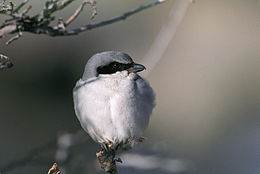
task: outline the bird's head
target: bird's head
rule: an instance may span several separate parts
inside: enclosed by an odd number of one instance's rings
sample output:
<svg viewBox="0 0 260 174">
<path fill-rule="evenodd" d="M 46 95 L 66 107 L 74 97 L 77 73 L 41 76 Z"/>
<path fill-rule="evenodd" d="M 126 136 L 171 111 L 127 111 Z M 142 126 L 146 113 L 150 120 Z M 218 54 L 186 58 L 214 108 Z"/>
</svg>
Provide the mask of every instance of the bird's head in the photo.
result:
<svg viewBox="0 0 260 174">
<path fill-rule="evenodd" d="M 88 61 L 85 67 L 85 70 L 83 75 L 82 80 L 87 80 L 90 78 L 97 77 L 101 74 L 113 74 L 117 72 L 123 71 L 127 71 L 130 73 L 136 73 L 144 70 L 145 68 L 144 66 L 140 64 L 136 64 L 128 54 L 118 51 L 107 51 L 105 52 L 99 53 L 92 56 Z"/>
</svg>

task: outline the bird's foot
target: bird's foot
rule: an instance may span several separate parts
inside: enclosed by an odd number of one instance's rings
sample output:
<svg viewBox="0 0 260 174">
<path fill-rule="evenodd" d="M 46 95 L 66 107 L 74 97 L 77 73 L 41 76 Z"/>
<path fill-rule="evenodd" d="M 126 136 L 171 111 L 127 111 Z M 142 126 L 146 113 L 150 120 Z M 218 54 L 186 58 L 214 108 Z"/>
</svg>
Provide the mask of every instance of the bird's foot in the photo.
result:
<svg viewBox="0 0 260 174">
<path fill-rule="evenodd" d="M 113 144 L 114 143 L 110 142 L 106 144 L 108 145 L 107 146 L 110 148 L 112 148 Z"/>
<path fill-rule="evenodd" d="M 100 152 L 96 153 L 97 158 L 100 164 L 102 169 L 104 169 L 104 171 L 108 173 L 115 174 L 117 173 L 116 162 L 122 162 L 121 158 L 115 159 L 116 151 L 112 149 L 108 148 L 110 149 L 106 150 L 102 149 Z"/>
<path fill-rule="evenodd" d="M 105 145 L 106 146 L 105 150 L 108 151 L 114 151 L 118 150 L 119 147 L 120 149 L 120 144 L 110 142 Z"/>
<path fill-rule="evenodd" d="M 103 155 L 105 152 L 105 151 L 103 148 L 102 150 L 96 153 L 96 156 L 99 162 L 102 163 L 103 163 L 104 160 Z"/>
</svg>

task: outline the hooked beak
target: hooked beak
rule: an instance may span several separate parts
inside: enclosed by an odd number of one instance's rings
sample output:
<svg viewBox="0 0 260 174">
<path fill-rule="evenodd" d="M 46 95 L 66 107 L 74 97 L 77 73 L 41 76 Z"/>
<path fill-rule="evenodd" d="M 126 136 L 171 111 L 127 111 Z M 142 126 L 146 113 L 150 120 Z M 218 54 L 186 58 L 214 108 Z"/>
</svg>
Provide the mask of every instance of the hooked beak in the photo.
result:
<svg viewBox="0 0 260 174">
<path fill-rule="evenodd" d="M 143 65 L 134 63 L 133 66 L 126 70 L 130 73 L 136 73 L 142 71 L 146 69 L 144 65 L 143 67 Z"/>
</svg>

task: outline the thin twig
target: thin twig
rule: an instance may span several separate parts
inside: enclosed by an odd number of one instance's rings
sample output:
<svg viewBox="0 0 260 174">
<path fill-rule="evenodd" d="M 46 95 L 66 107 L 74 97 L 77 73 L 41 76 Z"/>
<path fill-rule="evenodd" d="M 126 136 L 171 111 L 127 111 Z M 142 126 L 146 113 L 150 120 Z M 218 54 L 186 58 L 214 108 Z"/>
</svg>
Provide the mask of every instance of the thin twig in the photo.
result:
<svg viewBox="0 0 260 174">
<path fill-rule="evenodd" d="M 10 62 L 10 58 L 2 54 L 0 54 L 0 69 L 11 68 L 13 65 L 11 61 Z"/>
<path fill-rule="evenodd" d="M 61 173 L 58 167 L 57 163 L 54 163 L 50 169 L 49 170 L 47 174 L 61 174 Z"/>
<path fill-rule="evenodd" d="M 31 5 L 29 6 L 24 10 L 23 11 L 21 14 L 22 16 L 28 13 L 29 11 L 32 7 Z"/>
<path fill-rule="evenodd" d="M 12 24 L 8 24 L 6 25 L 2 25 L 0 28 L 0 38 L 7 34 L 9 34 L 13 33 L 17 31 L 17 26 Z"/>
<path fill-rule="evenodd" d="M 7 5 L 5 5 L 5 1 L 3 4 L 0 4 L 0 14 L 5 14 L 13 11 L 13 7 L 14 7 L 13 3 L 11 2 Z"/>
<path fill-rule="evenodd" d="M 69 24 L 75 20 L 79 15 L 81 11 L 82 11 L 84 7 L 87 3 L 87 0 L 83 0 L 81 4 L 72 16 L 65 22 L 65 26 L 69 25 Z"/>
<path fill-rule="evenodd" d="M 7 45 L 11 44 L 13 41 L 17 40 L 23 35 L 21 31 L 19 31 L 19 33 L 7 41 L 6 44 Z"/>
<path fill-rule="evenodd" d="M 113 17 L 109 19 L 103 21 L 90 24 L 82 25 L 81 27 L 70 30 L 67 30 L 62 32 L 58 32 L 51 36 L 62 36 L 75 35 L 79 34 L 79 33 L 84 31 L 89 30 L 100 27 L 117 22 L 121 20 L 124 20 L 130 16 L 141 11 L 151 7 L 162 3 L 166 1 L 167 0 L 157 0 L 150 2 L 146 4 L 140 6 L 136 8 L 130 10 L 118 16 Z"/>
<path fill-rule="evenodd" d="M 93 11 L 92 12 L 91 19 L 92 19 L 97 15 L 97 11 L 96 6 L 95 7 L 96 1 L 94 0 L 87 0 L 88 2 L 88 4 L 89 2 L 91 6 Z"/>
<path fill-rule="evenodd" d="M 76 35 L 82 32 L 114 23 L 125 19 L 129 17 L 134 14 L 151 7 L 162 3 L 167 0 L 155 0 L 146 4 L 144 4 L 136 8 L 129 10 L 122 14 L 103 21 L 90 24 L 86 24 L 81 26 L 81 27 L 69 30 L 64 29 L 60 27 L 54 26 L 54 27 L 49 25 L 52 20 L 54 20 L 54 17 L 51 17 L 51 14 L 57 11 L 62 9 L 72 2 L 74 0 L 65 0 L 61 1 L 47 0 L 44 10 L 42 11 L 42 15 L 37 15 L 33 17 L 27 16 L 22 17 L 14 20 L 13 24 L 6 26 L 0 28 L 0 38 L 6 34 L 12 33 L 19 32 L 18 27 L 19 26 L 22 32 L 28 32 L 36 34 L 45 34 L 51 36 L 67 36 Z M 92 5 L 93 11 L 92 16 L 96 14 L 95 1 L 91 0 L 87 1 Z M 77 16 L 80 11 L 81 8 L 79 8 L 79 11 L 74 13 L 71 19 L 69 19 L 67 25 L 73 21 Z M 11 28 L 8 26 L 13 26 Z M 14 16 L 17 17 L 17 14 Z M 4 28 L 9 27 L 8 29 Z"/>
<path fill-rule="evenodd" d="M 27 32 L 37 34 L 43 34 L 51 36 L 67 36 L 76 35 L 82 32 L 114 23 L 119 21 L 124 20 L 134 14 L 151 7 L 162 3 L 168 0 L 155 0 L 151 2 L 142 5 L 136 8 L 129 10 L 122 14 L 99 22 L 88 24 L 83 25 L 77 28 L 71 29 L 65 28 L 74 21 L 78 17 L 86 3 L 90 4 L 92 8 L 91 20 L 97 13 L 95 4 L 95 0 L 82 0 L 82 3 L 79 7 L 69 19 L 65 23 L 62 18 L 59 18 L 57 26 L 52 26 L 51 23 L 55 18 L 52 14 L 66 7 L 70 4 L 76 0 L 46 0 L 45 5 L 41 13 L 34 16 L 30 16 L 26 13 L 32 8 L 29 6 L 19 13 L 20 9 L 21 10 L 29 0 L 24 0 L 14 10 L 14 5 L 11 1 L 9 5 L 2 4 L 0 8 L 0 14 L 6 15 L 10 17 L 10 18 L 4 21 L 0 26 L 0 38 L 8 34 L 12 34 L 17 33 L 17 34 L 6 42 L 7 46 L 22 36 L 23 32 Z"/>
<path fill-rule="evenodd" d="M 13 11 L 13 13 L 18 13 L 21 8 L 27 3 L 28 3 L 28 0 L 24 0 L 23 2 L 16 7 Z"/>
<path fill-rule="evenodd" d="M 41 18 L 40 18 L 41 20 L 45 18 L 49 18 L 51 15 L 52 14 L 57 11 L 61 10 L 67 6 L 75 0 L 63 0 L 59 1 L 53 0 L 46 0 L 44 9 L 43 9 Z"/>
<path fill-rule="evenodd" d="M 66 25 L 64 21 L 63 22 L 63 18 L 59 18 L 58 21 L 57 27 L 56 25 L 54 28 L 55 29 L 62 30 L 66 30 Z"/>
</svg>

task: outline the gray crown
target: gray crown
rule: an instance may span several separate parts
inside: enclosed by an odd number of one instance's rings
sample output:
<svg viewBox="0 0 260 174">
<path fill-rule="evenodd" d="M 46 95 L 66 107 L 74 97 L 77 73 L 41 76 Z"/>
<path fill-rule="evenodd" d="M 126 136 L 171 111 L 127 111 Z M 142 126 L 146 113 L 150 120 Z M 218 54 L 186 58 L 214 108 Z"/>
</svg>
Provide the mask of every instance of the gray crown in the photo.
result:
<svg viewBox="0 0 260 174">
<path fill-rule="evenodd" d="M 109 65 L 112 62 L 116 62 L 124 64 L 128 64 L 133 63 L 133 61 L 131 57 L 127 54 L 119 51 L 105 51 L 107 52 L 98 53 L 92 56 L 88 61 L 85 67 L 84 73 L 82 77 L 82 80 L 86 81 L 87 80 L 90 78 L 96 77 L 99 75 L 97 71 L 97 68 L 101 66 Z"/>
</svg>

